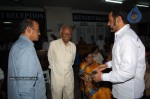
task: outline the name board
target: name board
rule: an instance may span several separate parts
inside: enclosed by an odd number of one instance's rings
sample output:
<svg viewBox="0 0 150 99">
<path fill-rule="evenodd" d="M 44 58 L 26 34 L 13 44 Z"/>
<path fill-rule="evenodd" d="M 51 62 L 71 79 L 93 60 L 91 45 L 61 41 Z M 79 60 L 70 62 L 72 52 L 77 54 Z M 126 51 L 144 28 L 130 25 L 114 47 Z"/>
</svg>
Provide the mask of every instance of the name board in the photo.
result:
<svg viewBox="0 0 150 99">
<path fill-rule="evenodd" d="M 85 14 L 77 13 L 73 13 L 73 21 L 87 22 L 108 22 L 108 15 L 103 15 L 89 14 Z"/>
<path fill-rule="evenodd" d="M 11 19 L 12 21 L 12 19 L 17 20 L 19 20 L 27 18 L 36 19 L 40 20 L 45 19 L 45 13 L 44 12 L 36 11 L 14 11 L 0 10 L 0 20 L 7 20 Z"/>
</svg>

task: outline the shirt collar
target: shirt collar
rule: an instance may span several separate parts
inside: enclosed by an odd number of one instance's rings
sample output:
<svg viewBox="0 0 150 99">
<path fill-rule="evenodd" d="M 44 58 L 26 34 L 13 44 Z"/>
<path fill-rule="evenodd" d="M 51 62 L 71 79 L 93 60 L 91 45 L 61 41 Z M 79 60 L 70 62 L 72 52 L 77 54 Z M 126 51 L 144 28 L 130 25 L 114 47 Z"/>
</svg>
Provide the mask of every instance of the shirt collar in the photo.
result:
<svg viewBox="0 0 150 99">
<path fill-rule="evenodd" d="M 65 45 L 61 37 L 60 40 L 60 44 Z M 66 46 L 69 46 L 70 45 L 70 41 L 69 41 Z"/>
<path fill-rule="evenodd" d="M 115 41 L 119 39 L 124 33 L 125 35 L 125 32 L 122 32 L 130 28 L 130 26 L 131 25 L 127 24 L 126 25 L 121 28 L 121 29 L 116 32 L 115 33 Z"/>
<path fill-rule="evenodd" d="M 20 38 L 26 40 L 28 43 L 34 46 L 34 43 L 29 39 L 25 36 L 24 35 L 20 35 L 19 39 Z"/>
</svg>

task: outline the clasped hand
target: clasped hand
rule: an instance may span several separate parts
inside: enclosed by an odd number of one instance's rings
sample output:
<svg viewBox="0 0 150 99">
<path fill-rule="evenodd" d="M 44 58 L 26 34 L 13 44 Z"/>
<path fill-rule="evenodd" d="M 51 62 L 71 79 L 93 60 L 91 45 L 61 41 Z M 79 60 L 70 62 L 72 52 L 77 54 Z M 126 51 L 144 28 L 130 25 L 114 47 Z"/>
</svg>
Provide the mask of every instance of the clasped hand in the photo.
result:
<svg viewBox="0 0 150 99">
<path fill-rule="evenodd" d="M 102 80 L 101 76 L 102 74 L 102 72 L 105 68 L 106 70 L 107 65 L 106 67 L 106 64 L 101 64 L 103 65 L 100 65 L 92 71 L 96 71 L 98 72 L 94 75 L 92 77 L 94 81 L 98 82 Z"/>
</svg>

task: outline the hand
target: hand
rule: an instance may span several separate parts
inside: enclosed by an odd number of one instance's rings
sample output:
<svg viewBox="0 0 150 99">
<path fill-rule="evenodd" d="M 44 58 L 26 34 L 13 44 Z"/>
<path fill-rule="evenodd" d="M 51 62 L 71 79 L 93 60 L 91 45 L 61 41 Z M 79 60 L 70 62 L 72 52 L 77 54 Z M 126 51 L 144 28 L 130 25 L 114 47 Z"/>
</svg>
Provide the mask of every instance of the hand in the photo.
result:
<svg viewBox="0 0 150 99">
<path fill-rule="evenodd" d="M 106 69 L 107 67 L 107 65 L 105 64 L 101 64 L 103 65 L 100 65 L 92 71 L 97 71 L 97 74 L 93 75 L 93 79 L 98 82 L 98 81 L 102 81 L 101 80 L 102 71 Z"/>
<path fill-rule="evenodd" d="M 103 67 L 103 70 L 107 68 L 107 65 L 106 64 L 102 64 L 97 67 L 101 70 Z"/>
<path fill-rule="evenodd" d="M 98 67 L 93 70 L 94 72 L 96 70 L 97 72 L 97 70 L 101 72 L 102 71 L 106 69 L 107 67 L 107 65 L 105 64 L 101 64 L 103 65 L 99 65 Z"/>
<path fill-rule="evenodd" d="M 80 76 L 80 80 L 81 79 L 87 82 L 92 81 L 92 77 L 91 79 L 90 76 L 88 73 L 84 73 L 84 74 Z"/>
<path fill-rule="evenodd" d="M 95 82 L 97 82 L 101 81 L 101 77 L 102 73 L 101 71 L 97 70 L 97 74 L 93 75 L 92 77 Z"/>
<path fill-rule="evenodd" d="M 80 77 L 80 79 L 84 80 L 85 81 L 89 81 L 84 77 Z"/>
</svg>

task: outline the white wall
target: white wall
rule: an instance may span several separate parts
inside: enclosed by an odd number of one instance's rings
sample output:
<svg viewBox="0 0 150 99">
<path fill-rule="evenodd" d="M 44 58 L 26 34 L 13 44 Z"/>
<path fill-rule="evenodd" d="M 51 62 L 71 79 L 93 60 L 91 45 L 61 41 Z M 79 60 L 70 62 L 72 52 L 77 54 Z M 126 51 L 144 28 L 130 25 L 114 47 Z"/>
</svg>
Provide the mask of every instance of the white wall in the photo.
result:
<svg viewBox="0 0 150 99">
<path fill-rule="evenodd" d="M 77 37 L 77 35 L 79 36 L 79 35 L 82 36 L 82 37 L 84 38 L 84 41 L 86 41 L 86 43 L 90 43 L 91 41 L 90 37 L 91 35 L 94 35 L 94 37 L 96 41 L 98 39 L 98 35 L 102 34 L 105 37 L 105 36 L 108 36 L 109 34 L 107 34 L 107 32 L 105 30 L 107 26 L 107 22 L 73 22 L 73 23 L 77 28 L 80 28 L 81 31 L 81 34 L 80 33 L 77 33 L 77 31 L 76 31 L 76 27 L 74 31 L 77 34 L 75 38 L 75 43 L 77 43 L 79 40 L 80 37 Z M 93 10 L 72 10 L 72 13 L 81 13 L 81 14 L 96 14 L 96 15 L 108 15 L 108 12 L 93 11 Z M 97 31 L 97 29 L 96 28 L 98 28 L 97 25 L 101 25 L 102 26 L 103 30 Z M 80 26 L 81 23 L 84 23 L 87 24 L 87 26 Z M 87 32 L 85 34 L 83 34 L 82 29 L 84 32 Z M 83 37 L 83 35 L 85 35 L 84 37 Z M 90 30 L 89 32 L 88 30 Z M 87 34 L 86 36 L 85 34 Z M 92 28 L 90 29 L 90 28 Z M 78 32 L 80 32 L 78 31 Z M 93 32 L 91 33 L 91 32 Z"/>
<path fill-rule="evenodd" d="M 107 12 L 92 11 L 82 10 L 74 10 L 68 7 L 44 7 L 46 12 L 47 28 L 48 32 L 48 36 L 52 33 L 56 35 L 57 36 L 59 36 L 59 30 L 61 26 L 62 25 L 66 24 L 68 25 L 77 26 L 80 25 L 80 22 L 73 22 L 72 15 L 72 13 L 77 13 L 92 14 L 96 14 L 107 15 Z M 76 30 L 76 26 L 74 30 L 73 33 L 72 40 L 73 42 L 77 43 L 78 39 L 77 40 Z M 96 26 L 96 22 L 88 22 L 89 27 L 90 25 L 92 26 Z"/>
<path fill-rule="evenodd" d="M 54 32 L 58 37 L 59 35 L 59 30 L 61 26 L 65 24 L 70 25 L 72 25 L 72 13 L 70 8 L 64 7 L 45 7 L 46 13 L 47 26 L 47 30 L 51 30 L 53 34 Z"/>
</svg>

